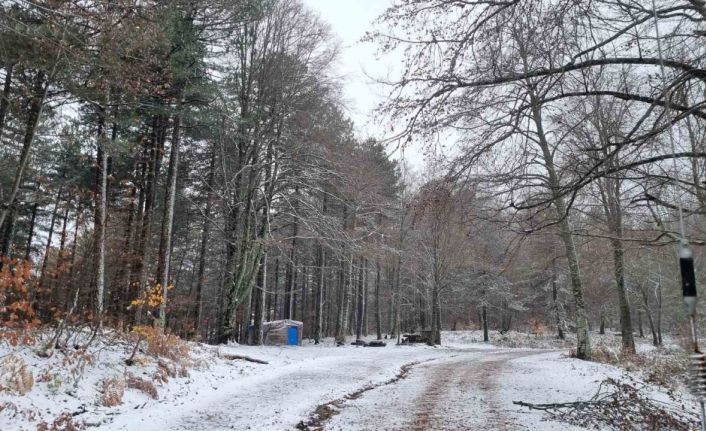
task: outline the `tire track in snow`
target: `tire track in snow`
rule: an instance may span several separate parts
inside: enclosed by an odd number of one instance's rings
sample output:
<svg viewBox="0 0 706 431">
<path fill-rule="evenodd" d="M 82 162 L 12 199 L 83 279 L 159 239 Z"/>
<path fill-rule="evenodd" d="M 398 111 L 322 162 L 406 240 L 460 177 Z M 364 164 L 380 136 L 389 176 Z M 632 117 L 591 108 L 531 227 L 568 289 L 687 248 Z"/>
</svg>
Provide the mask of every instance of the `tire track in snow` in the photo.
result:
<svg viewBox="0 0 706 431">
<path fill-rule="evenodd" d="M 366 392 L 385 386 L 391 385 L 407 377 L 412 368 L 415 366 L 440 359 L 441 358 L 433 358 L 425 360 L 413 362 L 403 365 L 396 376 L 386 381 L 380 383 L 369 385 L 348 394 L 341 398 L 319 405 L 310 416 L 308 420 L 300 422 L 296 428 L 303 431 L 319 431 L 324 429 L 325 423 L 338 413 L 339 410 L 344 407 L 345 402 L 358 399 L 363 396 Z"/>
<path fill-rule="evenodd" d="M 457 408 L 459 403 L 474 393 L 479 402 L 482 413 L 482 425 L 477 429 L 510 430 L 523 428 L 523 426 L 508 420 L 504 415 L 495 398 L 496 382 L 502 368 L 511 360 L 537 353 L 489 351 L 491 358 L 475 359 L 466 358 L 461 361 L 451 361 L 431 366 L 428 378 L 429 383 L 422 395 L 418 397 L 415 404 L 419 406 L 411 428 L 415 431 L 440 430 L 468 430 L 463 417 L 457 417 L 453 413 L 464 412 L 463 408 Z M 474 416 L 472 411 L 467 411 L 468 416 Z"/>
<path fill-rule="evenodd" d="M 333 431 L 367 430 L 404 431 L 410 430 L 417 431 L 527 430 L 526 426 L 509 420 L 500 401 L 496 399 L 498 388 L 497 380 L 501 377 L 508 362 L 517 358 L 543 353 L 530 351 L 509 351 L 505 348 L 480 351 L 467 351 L 413 367 L 407 377 L 367 392 L 362 398 L 340 402 L 334 417 L 330 417 L 323 428 Z"/>
</svg>

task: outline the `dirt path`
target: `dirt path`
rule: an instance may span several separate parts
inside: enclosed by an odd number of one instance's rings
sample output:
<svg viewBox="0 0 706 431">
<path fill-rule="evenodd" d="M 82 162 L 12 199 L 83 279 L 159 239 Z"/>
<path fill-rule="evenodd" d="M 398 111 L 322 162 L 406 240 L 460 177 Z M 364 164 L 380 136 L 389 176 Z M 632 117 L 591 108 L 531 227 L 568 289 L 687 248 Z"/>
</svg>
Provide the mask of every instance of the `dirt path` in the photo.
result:
<svg viewBox="0 0 706 431">
<path fill-rule="evenodd" d="M 519 352 L 498 354 L 494 351 L 488 359 L 466 358 L 462 360 L 441 363 L 430 367 L 428 374 L 429 384 L 416 401 L 417 407 L 413 427 L 414 431 L 439 430 L 468 430 L 467 418 L 458 417 L 458 413 L 465 411 L 475 418 L 482 417 L 482 429 L 505 430 L 524 429 L 520 424 L 514 423 L 506 418 L 495 396 L 496 380 L 509 360 L 529 355 L 531 353 Z M 478 408 L 472 415 L 463 408 L 469 398 L 477 400 Z"/>
<path fill-rule="evenodd" d="M 527 426 L 511 421 L 505 416 L 496 392 L 497 381 L 505 370 L 510 360 L 535 354 L 537 352 L 509 352 L 505 350 L 490 350 L 480 353 L 462 353 L 443 360 L 426 363 L 412 369 L 408 377 L 392 385 L 381 387 L 367 393 L 359 399 L 353 400 L 343 405 L 340 414 L 332 418 L 325 430 L 409 430 L 420 431 L 521 430 L 526 430 Z"/>
</svg>

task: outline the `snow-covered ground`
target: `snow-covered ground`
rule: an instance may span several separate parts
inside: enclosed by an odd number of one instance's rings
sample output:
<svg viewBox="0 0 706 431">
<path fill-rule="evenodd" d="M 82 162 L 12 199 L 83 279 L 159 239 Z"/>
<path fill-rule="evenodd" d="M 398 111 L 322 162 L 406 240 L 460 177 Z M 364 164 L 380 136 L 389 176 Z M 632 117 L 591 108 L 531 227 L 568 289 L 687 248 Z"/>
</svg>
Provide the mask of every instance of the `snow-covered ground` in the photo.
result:
<svg viewBox="0 0 706 431">
<path fill-rule="evenodd" d="M 34 430 L 42 420 L 50 425 L 60 415 L 68 412 L 73 422 L 104 430 L 292 430 L 299 422 L 308 420 L 317 406 L 339 400 L 332 405 L 335 414 L 323 426 L 330 430 L 494 429 L 573 430 L 578 428 L 545 420 L 541 413 L 515 405 L 511 401 L 540 403 L 570 401 L 590 398 L 605 377 L 621 378 L 626 372 L 614 366 L 567 358 L 567 349 L 544 350 L 500 347 L 478 342 L 478 332 L 444 333 L 444 347 L 387 345 L 384 349 L 351 346 L 335 347 L 330 339 L 319 346 L 307 342 L 301 347 L 202 346 L 193 344 L 189 377 L 172 377 L 156 386 L 159 399 L 152 399 L 142 391 L 128 388 L 119 406 L 101 406 L 102 382 L 108 378 L 122 379 L 129 374 L 155 383 L 157 366 L 154 358 L 142 354 L 131 367 L 123 362 L 132 349 L 132 344 L 114 341 L 104 345 L 99 343 L 84 360 L 58 352 L 51 358 L 39 358 L 31 347 L 13 349 L 26 363 L 36 382 L 29 393 L 22 395 L 0 391 L 0 430 Z M 225 358 L 229 355 L 244 355 L 269 362 L 262 364 Z M 413 364 L 405 378 L 389 383 L 407 364 Z M 12 353 L 10 347 L 0 347 L 0 359 Z M 353 397 L 346 397 L 362 388 L 370 389 Z"/>
</svg>

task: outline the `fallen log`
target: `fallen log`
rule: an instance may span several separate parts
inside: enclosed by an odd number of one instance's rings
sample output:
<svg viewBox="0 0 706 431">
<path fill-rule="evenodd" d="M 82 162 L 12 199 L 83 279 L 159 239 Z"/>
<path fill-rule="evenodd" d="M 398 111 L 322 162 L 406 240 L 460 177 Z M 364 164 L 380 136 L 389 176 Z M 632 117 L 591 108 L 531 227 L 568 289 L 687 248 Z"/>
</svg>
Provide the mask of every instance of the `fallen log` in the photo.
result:
<svg viewBox="0 0 706 431">
<path fill-rule="evenodd" d="M 270 364 L 266 361 L 262 360 L 243 355 L 231 354 L 223 354 L 219 356 L 221 357 L 228 360 L 242 360 L 254 363 L 263 364 Z"/>
<path fill-rule="evenodd" d="M 385 347 L 386 345 L 386 343 L 380 340 L 375 340 L 369 342 L 366 347 Z"/>
</svg>

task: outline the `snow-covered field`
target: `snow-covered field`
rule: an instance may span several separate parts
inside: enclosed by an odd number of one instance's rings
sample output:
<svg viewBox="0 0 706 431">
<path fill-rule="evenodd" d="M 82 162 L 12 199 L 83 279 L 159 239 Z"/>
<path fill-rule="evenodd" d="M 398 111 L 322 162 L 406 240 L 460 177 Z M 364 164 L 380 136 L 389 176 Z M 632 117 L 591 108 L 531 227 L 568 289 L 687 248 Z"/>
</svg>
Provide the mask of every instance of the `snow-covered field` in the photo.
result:
<svg viewBox="0 0 706 431">
<path fill-rule="evenodd" d="M 330 403 L 334 414 L 324 425 L 325 429 L 337 430 L 472 429 L 516 429 L 561 430 L 583 429 L 545 420 L 541 413 L 515 405 L 511 401 L 540 403 L 573 401 L 590 397 L 604 378 L 621 379 L 625 371 L 611 365 L 580 361 L 567 357 L 567 349 L 544 350 L 500 347 L 478 342 L 478 332 L 444 333 L 444 347 L 389 345 L 383 348 L 335 347 L 330 339 L 318 346 L 307 342 L 301 347 L 202 346 L 193 344 L 188 377 L 178 377 L 178 370 L 166 377 L 153 357 L 139 354 L 135 364 L 127 366 L 124 361 L 130 354 L 133 345 L 126 342 L 99 343 L 84 357 L 57 352 L 50 358 L 40 358 L 31 347 L 16 348 L 0 347 L 0 360 L 11 354 L 22 357 L 35 381 L 33 389 L 24 395 L 0 391 L 0 430 L 33 430 L 44 421 L 50 428 L 56 418 L 64 414 L 63 420 L 96 429 L 115 430 L 290 430 L 310 418 L 317 406 Z M 103 407 L 103 381 L 112 378 L 122 382 L 128 374 L 156 384 L 157 399 L 153 399 L 142 390 L 127 388 L 119 406 Z M 261 364 L 235 359 L 226 359 L 226 355 L 244 355 L 269 362 Z M 389 383 L 405 365 L 413 363 L 404 379 Z M 349 399 L 345 396 L 362 388 L 370 389 Z M 659 398 L 659 388 L 651 388 Z"/>
</svg>

